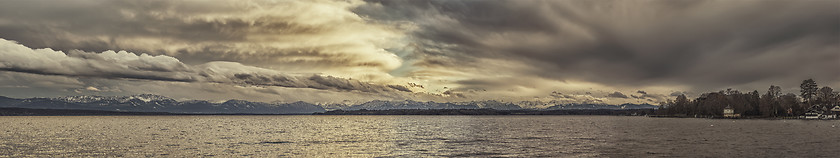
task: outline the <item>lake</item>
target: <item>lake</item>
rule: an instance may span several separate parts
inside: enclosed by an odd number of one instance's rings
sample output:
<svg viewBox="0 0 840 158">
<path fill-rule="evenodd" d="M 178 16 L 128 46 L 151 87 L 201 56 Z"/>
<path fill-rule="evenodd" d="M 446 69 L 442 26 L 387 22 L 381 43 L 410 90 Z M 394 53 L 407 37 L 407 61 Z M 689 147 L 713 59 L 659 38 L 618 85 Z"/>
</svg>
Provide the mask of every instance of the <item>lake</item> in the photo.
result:
<svg viewBox="0 0 840 158">
<path fill-rule="evenodd" d="M 0 157 L 52 157 L 61 156 L 80 157 L 84 156 L 105 157 L 121 156 L 132 157 L 204 157 L 208 156 L 293 157 L 541 157 L 796 157 L 834 157 L 840 153 L 840 121 L 776 120 L 746 120 L 636 117 L 630 116 L 386 116 L 337 116 L 281 115 L 277 116 L 21 116 L 0 116 Z"/>
</svg>

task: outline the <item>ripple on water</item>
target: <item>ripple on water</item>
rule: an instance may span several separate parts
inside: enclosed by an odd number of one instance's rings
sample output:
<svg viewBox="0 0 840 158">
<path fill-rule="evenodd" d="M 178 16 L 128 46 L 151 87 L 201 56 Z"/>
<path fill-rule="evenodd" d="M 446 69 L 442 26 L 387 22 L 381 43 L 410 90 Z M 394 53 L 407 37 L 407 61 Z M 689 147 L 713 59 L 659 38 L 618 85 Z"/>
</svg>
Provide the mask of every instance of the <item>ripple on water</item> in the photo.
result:
<svg viewBox="0 0 840 158">
<path fill-rule="evenodd" d="M 262 141 L 264 142 L 260 142 L 260 144 L 283 144 L 292 143 L 294 142 L 282 141 Z"/>
<path fill-rule="evenodd" d="M 840 149 L 825 147 L 839 144 L 840 136 L 835 135 L 837 128 L 830 127 L 836 122 L 824 121 L 772 120 L 741 120 L 735 121 L 703 119 L 668 119 L 636 117 L 587 116 L 295 116 L 129 116 L 67 117 L 2 117 L 0 123 L 4 128 L 0 135 L 0 157 L 139 157 L 152 156 L 175 157 L 233 156 L 264 157 L 288 156 L 293 157 L 539 157 L 654 157 L 664 156 L 687 157 L 831 157 L 840 153 Z"/>
</svg>

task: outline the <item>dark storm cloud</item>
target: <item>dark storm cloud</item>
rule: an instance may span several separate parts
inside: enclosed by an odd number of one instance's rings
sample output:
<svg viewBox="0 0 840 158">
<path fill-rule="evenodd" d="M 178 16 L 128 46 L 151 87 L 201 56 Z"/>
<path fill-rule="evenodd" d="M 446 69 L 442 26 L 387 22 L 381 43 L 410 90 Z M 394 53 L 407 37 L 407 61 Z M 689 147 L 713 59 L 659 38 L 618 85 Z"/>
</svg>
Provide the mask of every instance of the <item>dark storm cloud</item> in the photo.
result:
<svg viewBox="0 0 840 158">
<path fill-rule="evenodd" d="M 95 53 L 79 51 L 73 51 L 66 53 L 49 49 L 32 49 L 8 40 L 0 39 L 0 70 L 33 74 L 116 79 L 134 79 L 164 81 L 193 82 L 204 82 L 236 84 L 255 86 L 274 86 L 294 88 L 308 88 L 328 90 L 372 92 L 394 92 L 398 91 L 411 92 L 407 87 L 396 85 L 379 85 L 353 80 L 315 74 L 303 75 L 286 74 L 272 70 L 249 66 L 233 62 L 210 62 L 199 65 L 186 65 L 175 58 L 163 55 L 153 56 L 145 54 L 137 55 L 123 51 L 118 52 L 108 51 L 101 53 Z"/>
<path fill-rule="evenodd" d="M 661 101 L 667 98 L 667 96 L 660 94 L 650 94 L 645 91 L 639 90 L 636 93 L 640 94 L 638 95 L 629 95 L 633 98 L 640 99 L 644 99 L 650 101 L 655 101 L 653 100 Z"/>
<path fill-rule="evenodd" d="M 606 96 L 606 97 L 621 98 L 629 98 L 628 96 L 620 92 L 616 92 L 618 91 L 611 93 Z"/>
<path fill-rule="evenodd" d="M 765 90 L 768 84 L 781 85 L 787 89 L 803 79 L 814 78 L 822 85 L 840 84 L 840 74 L 835 71 L 840 65 L 840 14 L 836 0 L 779 1 L 683 0 L 601 0 L 597 1 L 507 0 L 484 1 L 414 0 L 281 0 L 218 1 L 144 0 L 73 0 L 0 0 L 0 38 L 16 41 L 28 47 L 12 53 L 31 52 L 21 56 L 0 55 L 0 70 L 24 73 L 102 79 L 97 82 L 113 79 L 135 79 L 179 82 L 147 82 L 148 86 L 185 83 L 212 84 L 223 83 L 233 89 L 238 85 L 259 89 L 268 86 L 303 88 L 307 90 L 327 89 L 335 91 L 390 92 L 427 92 L 469 98 L 478 96 L 489 98 L 546 96 L 551 90 L 563 95 L 549 97 L 571 101 L 603 99 L 580 93 L 591 90 L 601 97 L 607 92 L 630 92 L 639 100 L 661 101 L 665 95 L 676 90 L 696 92 L 729 87 Z M 632 93 L 636 89 L 648 89 L 648 94 Z M 608 98 L 622 100 L 620 96 L 608 96 Z"/>
<path fill-rule="evenodd" d="M 685 92 L 673 92 L 668 96 L 676 97 L 677 96 L 684 95 L 687 93 Z"/>
<path fill-rule="evenodd" d="M 394 91 L 413 92 L 404 86 L 396 85 L 387 85 L 383 86 L 375 85 L 354 80 L 349 80 L 330 76 L 312 75 L 308 77 L 300 77 L 277 75 L 266 75 L 254 73 L 235 73 L 232 82 L 247 85 L 272 86 L 302 88 L 309 88 L 327 90 L 352 91 L 356 90 L 364 92 L 385 92 Z"/>
<path fill-rule="evenodd" d="M 837 0 L 783 1 L 666 1 L 434 1 L 406 1 L 369 1 L 379 5 L 370 5 L 357 8 L 356 12 L 374 19 L 397 21 L 411 21 L 421 27 L 412 35 L 418 39 L 419 47 L 440 49 L 421 49 L 415 52 L 420 60 L 433 56 L 429 61 L 422 61 L 416 66 L 425 67 L 460 65 L 489 65 L 493 63 L 475 63 L 483 58 L 512 60 L 532 66 L 518 71 L 525 75 L 562 80 L 572 79 L 589 81 L 609 85 L 639 85 L 678 84 L 696 87 L 715 87 L 744 84 L 758 81 L 813 77 L 835 82 L 840 81 L 840 73 L 833 72 L 840 64 L 840 15 Z"/>
<path fill-rule="evenodd" d="M 42 0 L 34 0 L 32 1 L 4 1 L 0 7 L 0 14 L 4 22 L 0 27 L 0 32 L 4 33 L 2 38 L 18 41 L 34 48 L 43 48 L 47 47 L 60 50 L 81 49 L 91 51 L 101 51 L 118 49 L 117 45 L 110 40 L 122 37 L 143 36 L 148 37 L 195 41 L 222 41 L 241 40 L 245 34 L 240 31 L 252 25 L 240 19 L 220 20 L 200 20 L 188 21 L 179 17 L 164 16 L 172 13 L 172 9 L 178 9 L 183 12 L 191 12 L 195 13 L 208 12 L 222 8 L 200 8 L 208 6 L 191 6 L 172 1 L 147 1 L 143 3 L 128 1 L 95 1 L 85 0 L 66 3 L 60 1 Z M 78 34 L 90 37 L 105 36 L 109 38 L 89 41 L 75 41 L 66 39 L 68 34 Z"/>
<path fill-rule="evenodd" d="M 570 95 L 564 94 L 559 92 L 553 91 L 549 96 L 556 98 L 574 98 Z"/>
</svg>

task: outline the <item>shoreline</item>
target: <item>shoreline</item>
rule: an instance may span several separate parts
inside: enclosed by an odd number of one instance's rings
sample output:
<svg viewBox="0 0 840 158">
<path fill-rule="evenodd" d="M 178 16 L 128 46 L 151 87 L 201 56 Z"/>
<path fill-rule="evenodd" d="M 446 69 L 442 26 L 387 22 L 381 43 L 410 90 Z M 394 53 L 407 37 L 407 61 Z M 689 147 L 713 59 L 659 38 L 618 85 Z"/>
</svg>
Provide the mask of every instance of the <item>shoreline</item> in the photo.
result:
<svg viewBox="0 0 840 158">
<path fill-rule="evenodd" d="M 276 113 L 272 114 L 268 113 L 185 113 L 163 112 L 140 112 L 118 111 L 93 110 L 75 109 L 44 109 L 22 108 L 0 108 L 0 116 L 206 116 L 217 115 L 221 116 L 240 115 L 266 116 L 269 115 L 427 115 L 431 116 L 452 115 L 460 115 L 464 116 L 473 115 L 500 116 L 505 115 L 565 115 L 588 116 L 643 116 L 653 118 L 688 118 L 711 119 L 752 120 L 839 120 L 837 119 L 804 119 L 797 117 L 748 117 L 730 118 L 715 116 L 696 117 L 668 115 L 654 115 L 655 109 L 568 109 L 546 110 L 521 109 L 513 110 L 479 109 L 399 109 L 377 110 L 368 110 L 364 109 L 356 110 L 338 110 L 310 113 L 288 113 L 290 114 Z"/>
<path fill-rule="evenodd" d="M 709 119 L 719 119 L 740 120 L 840 120 L 840 119 L 804 119 L 796 116 L 780 117 L 739 117 L 735 118 L 721 117 L 695 117 L 683 116 L 663 115 L 650 115 L 646 117 L 659 118 L 688 118 Z"/>
<path fill-rule="evenodd" d="M 364 109 L 356 110 L 338 110 L 310 113 L 290 113 L 286 114 L 282 113 L 185 113 L 163 112 L 137 112 L 115 111 L 95 110 L 73 109 L 42 109 L 20 108 L 0 108 L 0 116 L 168 116 L 201 115 L 593 115 L 616 116 L 646 116 L 654 113 L 655 109 L 570 109 L 548 110 L 535 110 L 529 109 L 507 110 L 483 109 L 401 109 L 379 110 L 368 110 Z"/>
</svg>

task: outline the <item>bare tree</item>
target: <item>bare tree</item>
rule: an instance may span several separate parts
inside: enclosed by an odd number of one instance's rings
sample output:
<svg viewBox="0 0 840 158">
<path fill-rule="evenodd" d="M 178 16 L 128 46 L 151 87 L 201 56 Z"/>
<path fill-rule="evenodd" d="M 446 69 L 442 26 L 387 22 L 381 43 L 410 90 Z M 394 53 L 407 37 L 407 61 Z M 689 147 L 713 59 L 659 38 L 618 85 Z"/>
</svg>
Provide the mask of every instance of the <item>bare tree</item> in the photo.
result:
<svg viewBox="0 0 840 158">
<path fill-rule="evenodd" d="M 819 103 L 828 106 L 833 106 L 838 103 L 836 103 L 836 94 L 831 87 L 826 86 L 824 87 L 823 87 L 818 90 L 816 100 L 818 100 Z M 832 107 L 827 107 L 830 108 Z"/>
<path fill-rule="evenodd" d="M 780 87 L 775 85 L 771 85 L 769 89 L 768 88 L 768 93 L 766 93 L 772 97 L 778 97 L 782 95 L 781 89 Z"/>
</svg>

